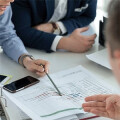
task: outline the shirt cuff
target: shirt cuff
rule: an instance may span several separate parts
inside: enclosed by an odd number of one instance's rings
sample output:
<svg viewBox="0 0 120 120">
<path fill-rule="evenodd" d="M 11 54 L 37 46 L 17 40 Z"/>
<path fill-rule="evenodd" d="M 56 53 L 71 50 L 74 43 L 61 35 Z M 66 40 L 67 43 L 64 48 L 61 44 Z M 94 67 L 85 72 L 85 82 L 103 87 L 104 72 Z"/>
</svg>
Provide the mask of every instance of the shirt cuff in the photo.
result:
<svg viewBox="0 0 120 120">
<path fill-rule="evenodd" d="M 56 36 L 52 44 L 51 49 L 51 50 L 55 52 L 57 48 L 57 46 L 59 42 L 62 37 L 63 36 Z"/>
<path fill-rule="evenodd" d="M 60 22 L 57 22 L 58 25 L 62 33 L 63 34 L 64 34 L 68 31 L 67 30 L 63 23 L 59 21 Z"/>
</svg>

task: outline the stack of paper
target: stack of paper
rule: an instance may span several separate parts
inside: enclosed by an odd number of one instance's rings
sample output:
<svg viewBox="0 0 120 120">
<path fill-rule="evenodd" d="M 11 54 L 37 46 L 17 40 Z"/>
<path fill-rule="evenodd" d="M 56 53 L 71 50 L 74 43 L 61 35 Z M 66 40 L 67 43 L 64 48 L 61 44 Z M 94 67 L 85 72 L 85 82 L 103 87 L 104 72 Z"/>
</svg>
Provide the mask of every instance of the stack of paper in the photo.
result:
<svg viewBox="0 0 120 120">
<path fill-rule="evenodd" d="M 74 68 L 50 75 L 56 84 L 59 88 L 60 91 L 62 92 L 63 96 L 59 96 L 58 94 L 50 82 L 47 77 L 42 78 L 40 82 L 40 83 L 37 84 L 17 93 L 13 94 L 3 90 L 5 96 L 6 96 L 12 101 L 23 111 L 33 120 L 57 120 L 55 119 L 62 120 L 69 120 L 68 118 L 78 119 L 77 114 L 85 113 L 82 108 L 82 103 L 84 102 L 84 98 L 90 95 L 101 94 L 113 93 L 112 88 L 112 87 L 104 83 L 100 80 L 96 80 L 86 69 L 81 66 L 79 66 Z"/>
<path fill-rule="evenodd" d="M 109 69 L 111 69 L 111 67 L 109 63 L 107 50 L 105 49 L 100 51 L 99 51 L 89 55 L 86 55 L 86 57 L 92 61 L 105 67 Z"/>
</svg>

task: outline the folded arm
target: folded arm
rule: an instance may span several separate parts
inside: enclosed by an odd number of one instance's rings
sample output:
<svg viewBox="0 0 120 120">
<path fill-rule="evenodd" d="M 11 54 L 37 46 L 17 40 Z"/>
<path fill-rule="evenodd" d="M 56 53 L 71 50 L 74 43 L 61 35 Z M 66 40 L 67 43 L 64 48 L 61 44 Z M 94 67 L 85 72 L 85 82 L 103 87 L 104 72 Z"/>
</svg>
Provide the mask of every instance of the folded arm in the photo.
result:
<svg viewBox="0 0 120 120">
<path fill-rule="evenodd" d="M 29 47 L 38 49 L 42 50 L 51 51 L 51 46 L 53 42 L 54 38 L 55 40 L 56 35 L 52 34 L 53 33 L 48 33 L 38 30 L 33 27 L 36 25 L 32 26 L 31 15 L 32 17 L 31 13 L 32 14 L 29 7 L 28 6 L 24 4 L 24 7 L 21 6 L 23 5 L 18 5 L 17 3 L 13 3 L 13 8 L 12 6 L 13 12 L 13 19 L 12 19 L 15 25 L 15 27 L 17 31 L 17 33 L 23 41 L 25 45 Z M 23 19 L 24 17 L 25 15 L 25 19 Z"/>
<path fill-rule="evenodd" d="M 61 22 L 63 23 L 67 30 L 68 35 L 69 34 L 75 30 L 77 28 L 79 28 L 87 26 L 93 21 L 94 21 L 94 20 L 96 16 L 96 12 L 97 0 L 90 0 L 89 5 L 85 12 L 81 15 L 78 17 L 71 18 L 66 20 L 62 20 Z"/>
</svg>

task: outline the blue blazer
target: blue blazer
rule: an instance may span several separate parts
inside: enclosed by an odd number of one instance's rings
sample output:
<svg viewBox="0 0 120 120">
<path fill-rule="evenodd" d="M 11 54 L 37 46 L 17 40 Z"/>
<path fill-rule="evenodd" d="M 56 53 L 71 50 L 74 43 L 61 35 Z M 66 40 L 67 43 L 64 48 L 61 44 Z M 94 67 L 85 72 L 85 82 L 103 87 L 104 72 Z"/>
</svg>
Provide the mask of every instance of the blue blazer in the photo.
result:
<svg viewBox="0 0 120 120">
<path fill-rule="evenodd" d="M 41 31 L 39 31 L 33 28 L 33 26 L 37 26 L 36 25 L 48 22 L 51 18 L 54 12 L 54 8 L 55 0 L 15 0 L 14 4 L 13 2 L 12 5 L 13 15 L 12 19 L 14 24 L 15 24 L 15 28 L 19 37 L 23 40 L 24 44 L 29 47 L 47 51 L 48 52 L 52 51 L 50 49 L 54 39 L 55 39 L 56 35 L 50 33 L 46 33 Z M 67 30 L 68 34 L 69 34 L 75 30 L 76 28 L 80 28 L 88 25 L 95 19 L 96 13 L 97 0 L 68 0 L 68 5 L 67 12 L 66 16 L 62 19 L 60 20 L 65 26 Z M 81 12 L 80 8 L 86 6 L 86 4 L 88 4 L 88 8 L 84 9 Z M 76 10 L 77 8 L 77 12 Z"/>
</svg>

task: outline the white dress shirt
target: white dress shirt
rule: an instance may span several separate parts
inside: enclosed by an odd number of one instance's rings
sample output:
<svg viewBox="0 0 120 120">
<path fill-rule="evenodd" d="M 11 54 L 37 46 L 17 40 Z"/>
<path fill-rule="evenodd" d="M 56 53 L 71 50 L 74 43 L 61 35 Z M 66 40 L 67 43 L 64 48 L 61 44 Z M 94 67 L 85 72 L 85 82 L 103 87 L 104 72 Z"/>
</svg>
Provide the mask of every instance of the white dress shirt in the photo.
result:
<svg viewBox="0 0 120 120">
<path fill-rule="evenodd" d="M 61 30 L 62 34 L 66 33 L 67 31 L 63 23 L 59 21 L 61 19 L 65 17 L 67 13 L 67 4 L 68 0 L 55 0 L 55 8 L 54 13 L 52 17 L 49 21 L 50 22 L 56 22 L 59 26 Z M 56 36 L 52 44 L 51 49 L 51 50 L 56 51 L 57 46 L 59 42 L 62 37 L 63 36 Z"/>
</svg>

